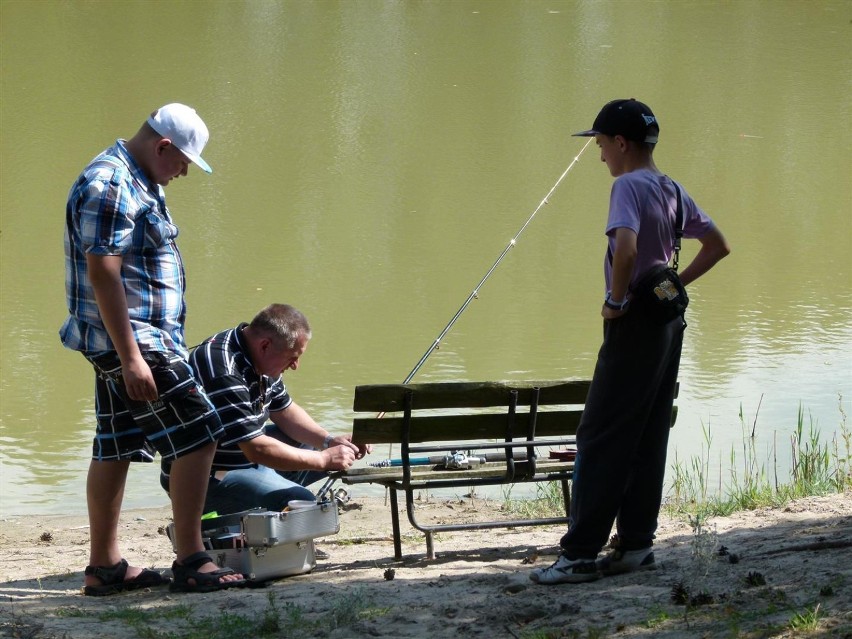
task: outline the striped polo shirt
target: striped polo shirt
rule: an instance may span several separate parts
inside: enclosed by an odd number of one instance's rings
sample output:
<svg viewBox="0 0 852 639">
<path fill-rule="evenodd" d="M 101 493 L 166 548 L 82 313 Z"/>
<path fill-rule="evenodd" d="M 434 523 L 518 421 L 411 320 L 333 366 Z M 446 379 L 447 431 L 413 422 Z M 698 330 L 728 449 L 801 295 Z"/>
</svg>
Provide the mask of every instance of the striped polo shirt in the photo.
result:
<svg viewBox="0 0 852 639">
<path fill-rule="evenodd" d="M 83 171 L 71 189 L 67 200 L 65 236 L 66 296 L 69 315 L 60 329 L 61 342 L 68 348 L 93 353 L 116 350 L 101 319 L 89 276 L 86 254 L 122 257 L 122 275 L 131 325 L 140 350 L 171 351 L 187 356 L 184 333 L 185 314 L 185 274 L 181 256 L 175 243 L 178 231 L 166 206 L 162 186 L 151 183 L 126 149 L 121 139 L 98 156 Z"/>
<path fill-rule="evenodd" d="M 280 376 L 276 378 L 257 374 L 251 361 L 246 340 L 242 335 L 242 329 L 248 325 L 242 322 L 238 327 L 226 330 L 210 337 L 191 352 L 190 361 L 198 379 L 216 409 L 224 427 L 224 432 L 219 441 L 212 467 L 212 471 L 254 467 L 239 448 L 239 442 L 250 440 L 264 434 L 264 427 L 270 412 L 278 412 L 288 407 L 292 401 Z"/>
</svg>

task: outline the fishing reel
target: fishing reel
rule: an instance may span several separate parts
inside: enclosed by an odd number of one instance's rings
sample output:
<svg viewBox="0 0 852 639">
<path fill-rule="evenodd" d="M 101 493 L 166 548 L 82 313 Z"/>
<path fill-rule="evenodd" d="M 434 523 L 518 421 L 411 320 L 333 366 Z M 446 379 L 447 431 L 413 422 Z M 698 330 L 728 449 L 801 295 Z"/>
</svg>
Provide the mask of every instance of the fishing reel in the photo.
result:
<svg viewBox="0 0 852 639">
<path fill-rule="evenodd" d="M 483 457 L 470 456 L 462 451 L 454 451 L 445 456 L 441 465 L 448 470 L 457 470 L 473 468 L 482 464 L 487 460 Z"/>
<path fill-rule="evenodd" d="M 347 488 L 341 487 L 334 489 L 334 485 L 338 477 L 328 477 L 322 486 L 316 493 L 316 500 L 319 502 L 331 501 L 341 508 L 349 502 L 351 498 Z"/>
<path fill-rule="evenodd" d="M 449 470 L 458 470 L 474 468 L 486 462 L 486 457 L 471 456 L 462 451 L 453 451 L 444 455 L 426 457 L 410 458 L 409 465 L 432 465 Z M 398 467 L 403 465 L 403 459 L 387 459 L 369 463 L 370 467 L 383 468 Z"/>
</svg>

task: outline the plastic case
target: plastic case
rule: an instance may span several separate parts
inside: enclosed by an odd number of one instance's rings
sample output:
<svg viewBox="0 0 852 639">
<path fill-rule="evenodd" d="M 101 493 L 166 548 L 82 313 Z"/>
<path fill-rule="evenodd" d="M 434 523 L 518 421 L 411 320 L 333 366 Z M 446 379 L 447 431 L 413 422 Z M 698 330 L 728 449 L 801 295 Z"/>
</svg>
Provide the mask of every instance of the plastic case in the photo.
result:
<svg viewBox="0 0 852 639">
<path fill-rule="evenodd" d="M 248 512 L 242 518 L 242 533 L 247 546 L 261 546 L 270 547 L 313 539 L 319 537 L 339 533 L 339 523 L 336 503 L 325 502 L 306 508 L 281 512 Z"/>
</svg>

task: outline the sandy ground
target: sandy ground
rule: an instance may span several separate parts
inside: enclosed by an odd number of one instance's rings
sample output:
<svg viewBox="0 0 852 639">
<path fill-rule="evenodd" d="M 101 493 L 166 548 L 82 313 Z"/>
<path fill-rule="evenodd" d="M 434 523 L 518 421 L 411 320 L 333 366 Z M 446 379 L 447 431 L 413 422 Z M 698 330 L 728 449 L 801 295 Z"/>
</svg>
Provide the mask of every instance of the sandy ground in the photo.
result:
<svg viewBox="0 0 852 639">
<path fill-rule="evenodd" d="M 340 515 L 341 533 L 317 541 L 331 555 L 310 573 L 269 582 L 265 587 L 204 594 L 171 593 L 164 587 L 98 598 L 80 595 L 88 549 L 86 518 L 59 516 L 27 516 L 0 521 L 0 636 L 25 638 L 184 637 L 195 627 L 210 630 L 190 636 L 229 637 L 226 621 L 243 623 L 247 637 L 481 637 L 485 638 L 630 637 L 852 637 L 852 494 L 802 499 L 782 509 L 745 512 L 711 520 L 698 534 L 687 521 L 662 518 L 655 551 L 660 569 L 576 585 L 540 586 L 528 580 L 529 569 L 553 562 L 561 526 L 442 533 L 435 539 L 436 559 L 426 561 L 424 537 L 403 518 L 404 560 L 394 562 L 389 509 L 382 498 L 353 496 Z M 120 527 L 124 552 L 130 563 L 168 570 L 174 557 L 168 540 L 162 533 L 171 513 L 165 508 L 126 512 Z M 431 496 L 418 502 L 417 513 L 423 522 L 456 522 L 499 517 L 500 502 Z M 671 594 L 680 587 L 690 605 L 677 605 Z M 269 635 L 258 629 L 265 618 Z"/>
</svg>

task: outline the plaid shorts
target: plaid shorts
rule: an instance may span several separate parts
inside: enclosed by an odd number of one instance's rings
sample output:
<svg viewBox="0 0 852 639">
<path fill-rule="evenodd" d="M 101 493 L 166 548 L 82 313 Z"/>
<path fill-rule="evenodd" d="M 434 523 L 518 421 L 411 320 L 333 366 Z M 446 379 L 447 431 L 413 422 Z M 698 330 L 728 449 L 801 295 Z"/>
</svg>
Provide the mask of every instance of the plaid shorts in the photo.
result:
<svg viewBox="0 0 852 639">
<path fill-rule="evenodd" d="M 192 370 L 186 360 L 173 352 L 143 352 L 143 357 L 151 369 L 159 396 L 154 402 L 131 400 L 127 394 L 117 353 L 84 354 L 94 367 L 96 374 L 96 435 L 93 441 L 93 459 L 100 461 L 122 460 L 152 462 L 157 451 L 166 461 L 174 459 L 203 447 L 221 436 L 223 427 L 214 407 L 195 378 Z"/>
</svg>

